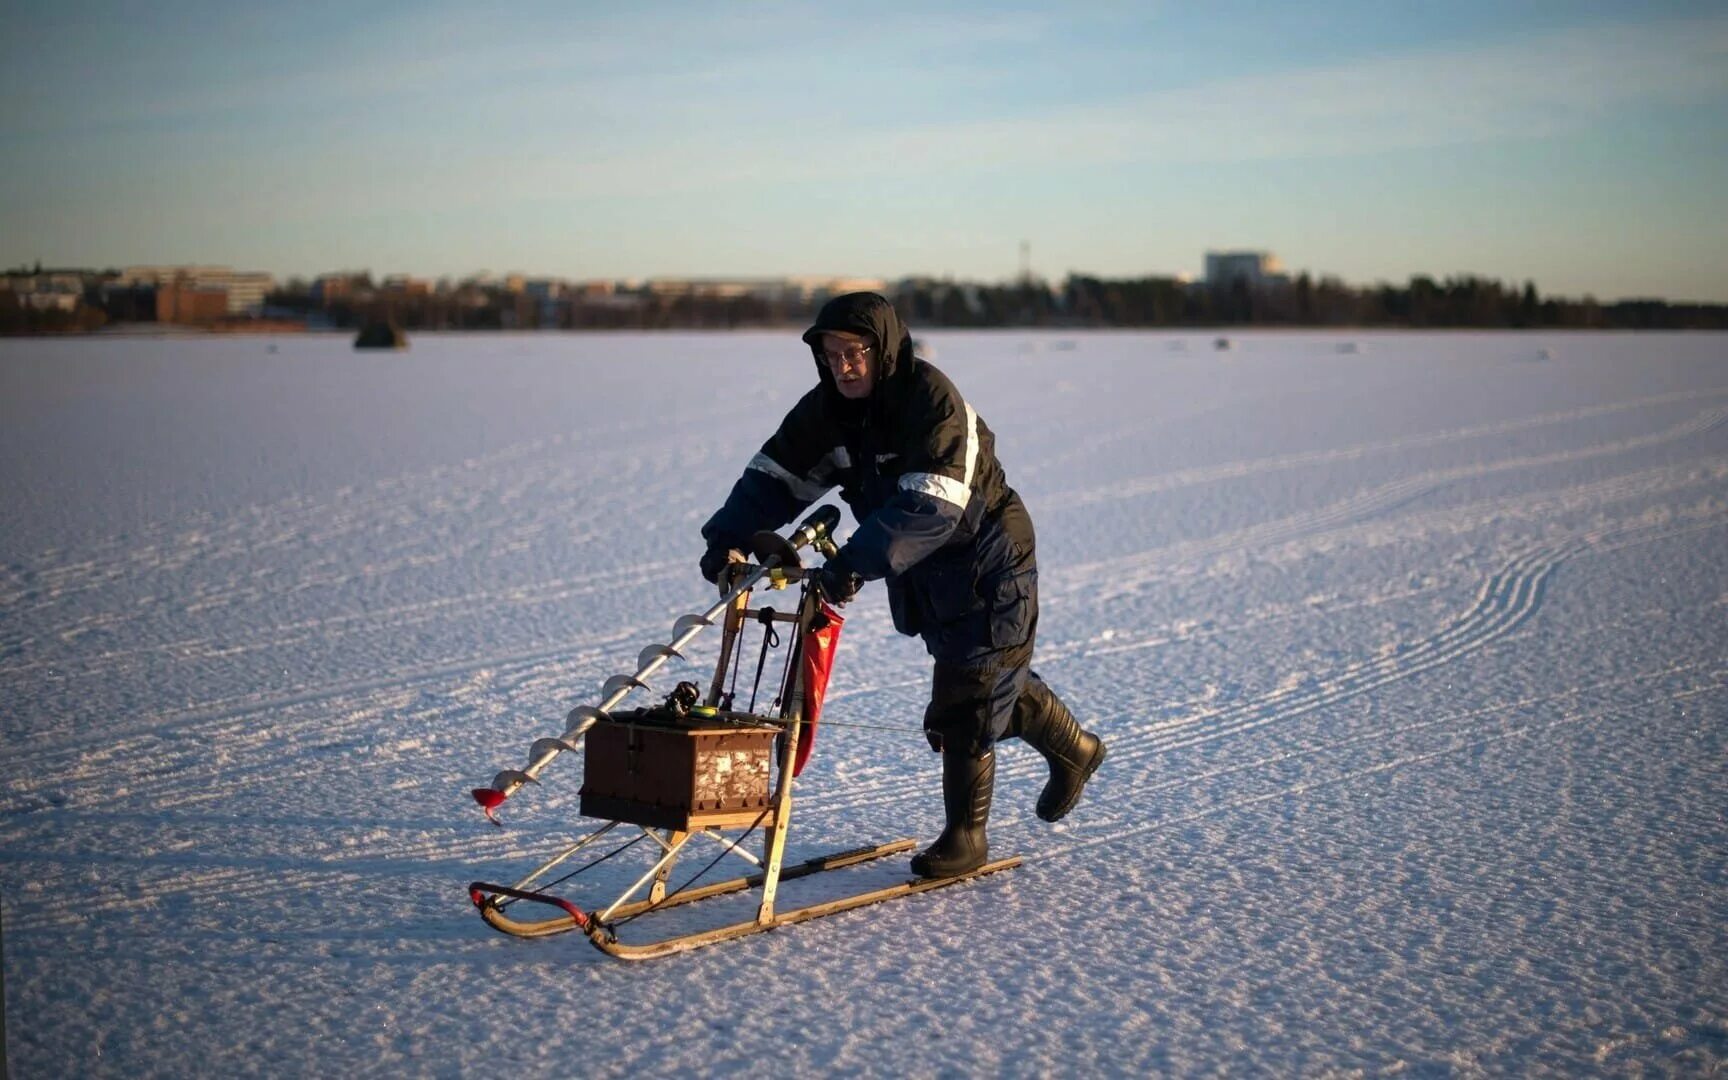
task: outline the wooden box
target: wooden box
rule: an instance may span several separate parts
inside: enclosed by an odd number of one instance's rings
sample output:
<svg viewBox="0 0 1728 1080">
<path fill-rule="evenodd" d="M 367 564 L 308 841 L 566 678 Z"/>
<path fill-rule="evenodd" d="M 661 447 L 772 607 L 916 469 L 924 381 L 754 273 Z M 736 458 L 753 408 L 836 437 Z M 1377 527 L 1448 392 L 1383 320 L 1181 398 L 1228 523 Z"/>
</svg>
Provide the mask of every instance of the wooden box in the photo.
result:
<svg viewBox="0 0 1728 1080">
<path fill-rule="evenodd" d="M 777 728 L 724 725 L 671 725 L 599 722 L 586 733 L 584 782 L 580 794 L 580 811 L 584 816 L 687 831 L 703 828 L 772 824 L 771 796 L 772 764 Z"/>
</svg>

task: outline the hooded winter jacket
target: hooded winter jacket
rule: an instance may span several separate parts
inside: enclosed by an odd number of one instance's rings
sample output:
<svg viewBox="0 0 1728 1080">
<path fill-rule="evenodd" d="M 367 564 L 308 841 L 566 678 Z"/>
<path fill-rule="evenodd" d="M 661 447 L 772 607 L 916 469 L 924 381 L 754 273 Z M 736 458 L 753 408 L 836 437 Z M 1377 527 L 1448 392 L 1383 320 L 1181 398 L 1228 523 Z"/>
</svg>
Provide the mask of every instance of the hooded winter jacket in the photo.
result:
<svg viewBox="0 0 1728 1080">
<path fill-rule="evenodd" d="M 910 336 L 885 297 L 853 292 L 826 303 L 805 335 L 817 367 L 818 384 L 795 405 L 750 463 L 722 507 L 701 529 L 710 546 L 746 548 L 756 530 L 782 527 L 836 485 L 860 525 L 832 562 L 869 580 L 885 579 L 895 626 L 901 633 L 922 635 L 933 657 L 965 663 L 1029 643 L 1035 622 L 1035 540 L 1031 521 L 994 455 L 994 434 L 942 372 L 913 354 Z M 868 335 L 876 342 L 875 383 L 869 398 L 855 402 L 842 396 L 822 355 L 822 334 L 835 330 Z"/>
</svg>

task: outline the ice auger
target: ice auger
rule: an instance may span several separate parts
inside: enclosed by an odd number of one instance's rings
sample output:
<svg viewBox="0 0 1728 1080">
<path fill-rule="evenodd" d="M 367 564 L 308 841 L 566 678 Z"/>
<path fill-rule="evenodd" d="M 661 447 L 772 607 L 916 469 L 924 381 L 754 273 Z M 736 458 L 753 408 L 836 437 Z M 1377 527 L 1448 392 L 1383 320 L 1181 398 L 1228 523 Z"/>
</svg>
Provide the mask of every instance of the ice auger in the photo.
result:
<svg viewBox="0 0 1728 1080">
<path fill-rule="evenodd" d="M 753 562 L 733 564 L 722 599 L 707 611 L 677 618 L 671 642 L 642 648 L 635 673 L 605 679 L 599 704 L 572 709 L 562 735 L 534 740 L 525 769 L 505 769 L 471 795 L 496 825 L 496 809 L 565 752 L 585 751 L 580 813 L 602 823 L 510 886 L 474 881 L 469 897 L 489 925 L 513 936 L 533 938 L 579 929 L 603 952 L 628 960 L 661 956 L 944 886 L 1019 865 L 1019 857 L 996 860 L 958 877 L 909 881 L 791 910 L 775 911 L 779 883 L 908 851 L 916 845 L 911 838 L 855 848 L 784 865 L 794 781 L 808 756 L 842 621 L 814 587 L 798 552 L 809 547 L 831 556 L 839 510 L 825 505 L 802 522 L 789 538 L 767 530 L 752 538 Z M 620 940 L 622 927 L 644 916 L 709 898 L 760 888 L 754 918 L 637 943 Z M 722 642 L 712 681 L 705 696 L 692 683 L 680 683 L 662 705 L 624 711 L 618 706 L 715 620 L 722 620 Z M 649 867 L 608 904 L 586 907 L 547 891 L 640 846 L 650 859 Z M 755 712 L 756 692 L 743 710 L 734 708 L 746 629 L 760 626 L 761 649 L 755 671 L 758 692 L 767 656 L 780 638 L 776 623 L 792 627 L 776 694 L 767 712 Z M 714 860 L 676 889 L 668 888 L 675 861 L 697 837 L 717 841 L 721 850 Z M 775 591 L 797 585 L 797 606 L 789 614 L 749 607 L 752 591 L 764 582 Z M 729 854 L 759 868 L 750 875 L 700 885 L 696 882 Z M 552 907 L 557 913 L 545 919 L 521 921 L 507 910 L 523 902 Z M 742 846 L 757 828 L 764 838 L 760 860 Z M 585 852 L 587 859 L 551 881 L 546 876 Z M 623 842 L 603 852 L 603 837 Z"/>
</svg>

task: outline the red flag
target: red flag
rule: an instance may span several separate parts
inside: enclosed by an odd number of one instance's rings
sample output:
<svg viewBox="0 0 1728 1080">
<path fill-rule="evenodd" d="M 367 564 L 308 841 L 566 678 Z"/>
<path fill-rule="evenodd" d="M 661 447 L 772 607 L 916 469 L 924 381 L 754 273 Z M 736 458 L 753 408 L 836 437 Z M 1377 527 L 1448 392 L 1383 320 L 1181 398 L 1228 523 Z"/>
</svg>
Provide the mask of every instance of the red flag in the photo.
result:
<svg viewBox="0 0 1728 1080">
<path fill-rule="evenodd" d="M 799 776 L 813 749 L 816 728 L 837 649 L 838 641 L 844 619 L 823 600 L 816 624 L 807 632 L 803 643 L 801 664 L 804 689 L 804 706 L 793 776 Z"/>
</svg>

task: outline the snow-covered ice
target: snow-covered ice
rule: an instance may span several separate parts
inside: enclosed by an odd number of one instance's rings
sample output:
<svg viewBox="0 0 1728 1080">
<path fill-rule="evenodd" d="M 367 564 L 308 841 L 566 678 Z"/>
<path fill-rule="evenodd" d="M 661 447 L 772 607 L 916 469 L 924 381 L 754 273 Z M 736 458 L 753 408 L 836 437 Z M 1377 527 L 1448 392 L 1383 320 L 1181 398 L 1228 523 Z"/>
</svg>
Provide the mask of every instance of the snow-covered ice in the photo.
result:
<svg viewBox="0 0 1728 1080">
<path fill-rule="evenodd" d="M 1039 671 L 1111 745 L 1111 757 L 1073 816 L 1051 827 L 1031 813 L 1044 766 L 1022 745 L 1003 747 L 991 847 L 1027 858 L 1014 872 L 639 966 L 608 959 L 575 935 L 524 943 L 486 929 L 466 899 L 470 879 L 511 880 L 577 831 L 578 759 L 562 759 L 488 826 L 466 792 L 508 766 L 709 593 L 695 573 L 699 525 L 814 370 L 795 334 L 418 337 L 407 354 L 358 354 L 339 338 L 0 341 L 0 868 L 8 1053 L 15 1075 L 700 1074 L 1044 1075 L 1641 1072 L 1710 1075 L 1728 1055 L 1728 335 L 1376 334 L 1203 334 L 928 333 L 926 341 L 997 434 L 1000 456 L 1038 523 L 1042 559 Z M 802 780 L 790 858 L 938 830 L 937 764 L 918 732 L 928 665 L 919 643 L 895 637 L 878 586 L 852 606 L 816 755 Z M 846 873 L 857 888 L 899 879 L 899 858 Z M 704 641 L 675 676 L 699 679 L 716 643 Z"/>
</svg>

